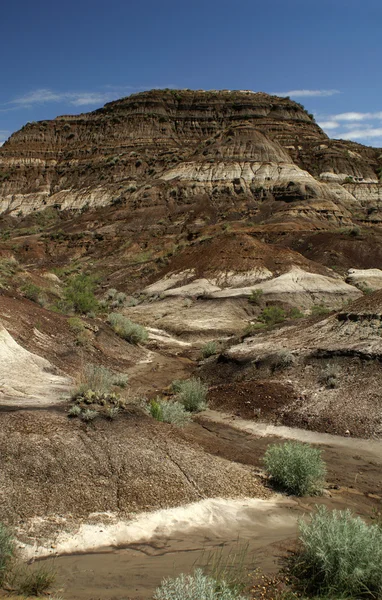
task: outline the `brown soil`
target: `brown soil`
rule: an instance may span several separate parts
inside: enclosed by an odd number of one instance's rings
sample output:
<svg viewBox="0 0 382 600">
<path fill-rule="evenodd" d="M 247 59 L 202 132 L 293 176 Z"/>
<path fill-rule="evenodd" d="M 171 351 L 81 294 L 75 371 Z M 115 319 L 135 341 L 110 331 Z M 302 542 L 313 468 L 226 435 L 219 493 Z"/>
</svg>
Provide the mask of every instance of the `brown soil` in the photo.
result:
<svg viewBox="0 0 382 600">
<path fill-rule="evenodd" d="M 355 237 L 345 233 L 325 231 L 312 234 L 303 232 L 284 235 L 272 239 L 280 244 L 293 249 L 312 261 L 319 263 L 327 267 L 336 269 L 340 273 L 345 274 L 351 268 L 365 269 L 376 268 L 381 268 L 382 260 L 381 233 L 379 229 L 372 230 L 368 227 L 360 235 Z"/>
<path fill-rule="evenodd" d="M 248 381 L 226 384 L 215 386 L 209 389 L 208 398 L 211 408 L 219 409 L 247 419 L 259 419 L 263 421 L 269 417 L 273 423 L 284 409 L 296 399 L 296 393 L 291 385 L 275 381 L 250 380 Z"/>
<path fill-rule="evenodd" d="M 237 233 L 227 233 L 192 245 L 172 259 L 160 275 L 156 275 L 156 279 L 167 273 L 195 269 L 196 277 L 204 277 L 215 272 L 241 272 L 250 271 L 256 268 L 267 268 L 276 275 L 286 272 L 293 266 L 299 266 L 308 271 L 328 275 L 328 271 L 319 264 L 306 259 L 300 254 L 284 247 L 266 244 L 249 235 Z"/>
<path fill-rule="evenodd" d="M 206 453 L 199 447 L 197 441 L 189 444 L 176 427 L 156 421 L 136 408 L 130 407 L 113 422 L 100 418 L 88 424 L 54 410 L 23 411 L 0 414 L 1 423 L 0 448 L 2 459 L 1 487 L 4 500 L 0 510 L 0 520 L 10 523 L 19 523 L 33 517 L 51 517 L 70 514 L 72 519 L 85 518 L 92 512 L 114 511 L 123 514 L 138 511 L 174 506 L 208 497 L 238 497 L 242 496 L 267 497 L 269 493 L 259 479 L 248 469 Z"/>
</svg>

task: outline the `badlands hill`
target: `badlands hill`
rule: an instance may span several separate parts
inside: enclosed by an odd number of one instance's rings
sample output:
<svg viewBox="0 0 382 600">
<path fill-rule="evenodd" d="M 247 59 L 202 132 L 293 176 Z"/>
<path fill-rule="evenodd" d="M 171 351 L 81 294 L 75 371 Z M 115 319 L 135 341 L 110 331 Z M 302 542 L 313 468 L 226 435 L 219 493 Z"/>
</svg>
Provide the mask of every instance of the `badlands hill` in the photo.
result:
<svg viewBox="0 0 382 600">
<path fill-rule="evenodd" d="M 337 225 L 350 223 L 352 216 L 376 223 L 380 216 L 378 202 L 380 197 L 379 176 L 382 165 L 381 150 L 349 142 L 330 140 L 301 105 L 288 99 L 262 93 L 221 91 L 153 90 L 121 99 L 93 112 L 76 116 L 62 116 L 54 120 L 28 124 L 11 136 L 0 150 L 0 212 L 26 215 L 45 206 L 77 209 L 123 203 L 136 214 L 144 214 L 153 221 L 186 213 L 191 221 L 197 217 L 212 220 L 226 216 L 278 223 L 282 221 L 325 223 Z"/>
<path fill-rule="evenodd" d="M 382 150 L 328 138 L 301 105 L 289 99 L 244 91 L 155 90 L 123 98 L 91 113 L 27 124 L 0 148 L 0 364 L 1 450 L 7 464 L 1 487 L 7 500 L 0 517 L 32 533 L 36 518 L 58 531 L 61 516 L 86 520 L 89 514 L 113 510 L 116 514 L 168 506 L 212 496 L 268 496 L 270 491 L 226 439 L 234 439 L 227 429 L 217 434 L 207 429 L 201 415 L 182 431 L 172 425 L 155 421 L 147 413 L 148 399 L 171 396 L 171 381 L 198 375 L 209 388 L 210 407 L 249 419 L 344 435 L 382 436 L 382 404 L 380 397 L 382 254 Z M 90 364 L 128 377 L 128 385 L 118 391 L 124 400 L 119 418 L 108 421 L 100 416 L 92 422 L 68 418 L 70 392 Z M 135 345 L 116 334 L 107 317 L 114 311 L 147 328 L 147 339 Z M 66 303 L 74 281 L 90 289 L 91 310 Z M 25 495 L 25 481 L 32 491 Z"/>
</svg>

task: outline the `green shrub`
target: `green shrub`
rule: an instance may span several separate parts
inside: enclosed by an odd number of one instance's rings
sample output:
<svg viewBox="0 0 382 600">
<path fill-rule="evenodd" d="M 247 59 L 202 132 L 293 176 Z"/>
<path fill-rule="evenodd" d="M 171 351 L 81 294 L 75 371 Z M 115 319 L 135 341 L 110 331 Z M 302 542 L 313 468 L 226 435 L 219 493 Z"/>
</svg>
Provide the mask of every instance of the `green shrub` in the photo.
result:
<svg viewBox="0 0 382 600">
<path fill-rule="evenodd" d="M 184 406 L 178 401 L 174 401 L 157 398 L 156 400 L 151 400 L 149 408 L 150 413 L 156 420 L 176 425 L 182 427 L 191 421 L 191 415 L 186 410 Z"/>
<path fill-rule="evenodd" d="M 259 306 L 261 303 L 263 292 L 261 289 L 256 289 L 258 290 L 252 290 L 250 297 L 248 299 L 249 302 L 254 305 Z"/>
<path fill-rule="evenodd" d="M 0 522 L 0 582 L 2 582 L 4 577 L 5 572 L 15 552 L 15 543 L 13 535 L 9 529 L 4 525 Z"/>
<path fill-rule="evenodd" d="M 117 406 L 111 406 L 113 407 L 108 407 L 106 411 L 106 417 L 111 420 L 112 420 L 116 419 L 120 411 L 120 408 Z"/>
<path fill-rule="evenodd" d="M 177 398 L 183 405 L 186 410 L 190 412 L 198 412 L 207 408 L 207 404 L 206 399 L 209 387 L 202 383 L 200 379 L 196 378 L 192 378 L 187 380 L 176 382 L 177 390 Z"/>
<path fill-rule="evenodd" d="M 304 316 L 304 315 L 297 307 L 293 307 L 290 311 L 289 313 L 289 317 L 292 319 L 296 319 L 303 318 Z"/>
<path fill-rule="evenodd" d="M 202 347 L 201 352 L 201 357 L 205 359 L 216 354 L 217 352 L 217 346 L 215 342 L 211 341 L 209 341 Z"/>
<path fill-rule="evenodd" d="M 30 282 L 27 282 L 29 283 L 25 283 L 21 288 L 21 291 L 24 297 L 34 302 L 38 302 L 40 301 L 41 289 L 40 287 Z"/>
<path fill-rule="evenodd" d="M 98 411 L 89 409 L 86 409 L 82 414 L 82 420 L 86 422 L 90 422 L 94 420 L 98 415 L 99 414 Z"/>
<path fill-rule="evenodd" d="M 163 421 L 162 408 L 162 406 L 159 398 L 155 400 L 154 399 L 150 401 L 149 410 L 150 413 L 153 418 L 159 421 Z"/>
<path fill-rule="evenodd" d="M 98 302 L 94 294 L 95 286 L 95 281 L 94 277 L 82 274 L 80 274 L 73 277 L 69 282 L 65 289 L 63 294 L 64 302 L 58 303 L 64 310 L 68 311 L 72 310 L 79 313 L 84 314 L 91 312 L 96 312 L 98 309 Z"/>
<path fill-rule="evenodd" d="M 246 600 L 236 591 L 231 589 L 225 581 L 217 581 L 211 577 L 203 574 L 202 569 L 196 569 L 193 574 L 189 575 L 182 574 L 175 578 L 168 578 L 163 580 L 160 587 L 154 592 L 154 600 Z"/>
<path fill-rule="evenodd" d="M 324 595 L 332 598 L 347 597 L 359 598 L 363 596 L 380 597 L 382 593 L 382 530 L 376 525 L 367 525 L 361 518 L 352 516 L 350 510 L 340 511 L 328 511 L 326 507 L 320 506 L 308 522 L 301 520 L 299 524 L 300 534 L 300 548 L 290 560 L 290 570 L 305 593 L 317 595 Z"/>
<path fill-rule="evenodd" d="M 68 417 L 74 418 L 80 416 L 82 411 L 79 405 L 72 405 L 68 412 Z"/>
<path fill-rule="evenodd" d="M 124 339 L 134 344 L 143 343 L 147 341 L 148 337 L 148 333 L 145 327 L 135 323 L 123 315 L 119 313 L 112 313 L 108 316 L 108 320 L 115 333 Z"/>
<path fill-rule="evenodd" d="M 77 334 L 82 333 L 85 331 L 85 324 L 80 317 L 77 317 L 73 316 L 75 317 L 70 317 L 67 322 L 69 327 L 72 332 Z"/>
<path fill-rule="evenodd" d="M 270 306 L 263 309 L 259 317 L 259 320 L 269 326 L 271 326 L 284 321 L 286 317 L 285 311 L 281 307 L 275 306 Z"/>
<path fill-rule="evenodd" d="M 268 447 L 264 456 L 264 463 L 268 474 L 275 485 L 280 487 L 289 493 L 302 496 L 319 492 L 322 488 L 326 472 L 325 464 L 322 459 L 320 450 L 309 445 L 301 442 L 288 441 L 283 444 L 273 444 Z"/>
<path fill-rule="evenodd" d="M 311 309 L 311 314 L 314 316 L 322 316 L 326 315 L 330 313 L 330 310 L 326 307 L 323 305 L 313 305 Z"/>
</svg>

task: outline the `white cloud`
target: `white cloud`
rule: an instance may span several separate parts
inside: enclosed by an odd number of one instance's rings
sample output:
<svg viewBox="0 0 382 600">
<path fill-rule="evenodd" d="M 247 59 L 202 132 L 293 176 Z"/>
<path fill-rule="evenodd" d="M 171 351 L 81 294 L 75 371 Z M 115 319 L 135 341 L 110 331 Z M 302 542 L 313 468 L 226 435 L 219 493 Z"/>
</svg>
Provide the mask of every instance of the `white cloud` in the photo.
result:
<svg viewBox="0 0 382 600">
<path fill-rule="evenodd" d="M 372 126 L 368 126 L 364 128 L 355 129 L 345 132 L 339 135 L 342 139 L 348 140 L 357 139 L 365 139 L 382 138 L 382 127 L 373 128 Z"/>
<path fill-rule="evenodd" d="M 134 92 L 143 91 L 147 89 L 157 89 L 161 87 L 173 88 L 173 84 L 164 86 L 141 86 L 137 87 L 131 86 L 104 86 L 103 90 L 97 91 L 85 91 L 79 92 L 67 91 L 61 92 L 52 90 L 48 88 L 43 88 L 31 91 L 8 102 L 0 107 L 0 112 L 7 112 L 24 108 L 31 108 L 37 105 L 41 105 L 49 103 L 62 103 L 74 106 L 100 106 L 110 101 L 118 99 Z"/>
<path fill-rule="evenodd" d="M 355 112 L 349 112 L 337 114 L 331 116 L 332 119 L 338 121 L 353 122 L 362 121 L 370 119 L 382 119 L 382 111 L 380 112 L 376 112 L 372 113 L 368 112 L 367 113 Z"/>
<path fill-rule="evenodd" d="M 318 122 L 318 124 L 323 130 L 327 129 L 329 130 L 338 128 L 340 125 L 339 123 L 335 121 L 329 120 L 330 121 L 326 121 Z"/>
<path fill-rule="evenodd" d="M 55 103 L 59 102 L 66 103 L 77 106 L 88 105 L 98 105 L 115 98 L 116 94 L 111 92 L 55 92 L 49 89 L 39 89 L 28 93 L 9 102 L 9 104 L 19 107 L 30 107 L 38 104 Z"/>
<path fill-rule="evenodd" d="M 335 89 L 327 90 L 324 89 L 320 90 L 314 90 L 303 89 L 299 90 L 288 90 L 290 91 L 276 93 L 275 95 L 281 96 L 298 97 L 328 97 L 337 94 L 341 93 L 340 91 Z"/>
</svg>

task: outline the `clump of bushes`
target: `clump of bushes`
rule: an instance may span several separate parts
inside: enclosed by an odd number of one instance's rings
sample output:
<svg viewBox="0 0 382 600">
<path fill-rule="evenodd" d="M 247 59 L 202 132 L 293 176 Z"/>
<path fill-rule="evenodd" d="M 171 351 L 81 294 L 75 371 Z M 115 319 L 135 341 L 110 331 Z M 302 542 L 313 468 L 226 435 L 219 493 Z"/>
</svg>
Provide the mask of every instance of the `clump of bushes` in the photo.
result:
<svg viewBox="0 0 382 600">
<path fill-rule="evenodd" d="M 86 421 L 91 421 L 98 415 L 104 416 L 110 419 L 114 419 L 119 414 L 119 409 L 124 408 L 126 403 L 119 394 L 112 391 L 113 386 L 126 387 L 128 380 L 127 374 L 116 374 L 105 367 L 98 365 L 88 364 L 83 369 L 78 378 L 78 386 L 72 391 L 72 400 L 74 403 L 70 408 L 68 412 L 68 418 L 80 417 Z"/>
<path fill-rule="evenodd" d="M 99 414 L 98 411 L 90 409 L 87 409 L 83 411 L 81 416 L 84 422 L 90 422 L 94 420 L 98 415 Z"/>
<path fill-rule="evenodd" d="M 293 354 L 287 350 L 283 349 L 275 353 L 270 356 L 270 366 L 272 371 L 280 371 L 286 369 L 291 366 L 295 363 L 295 358 Z"/>
<path fill-rule="evenodd" d="M 73 396 L 75 396 L 91 390 L 96 393 L 101 394 L 108 393 L 111 389 L 115 381 L 118 376 L 116 375 L 106 367 L 89 363 L 84 366 L 78 377 L 78 388 L 74 391 Z"/>
<path fill-rule="evenodd" d="M 181 427 L 185 425 L 191 421 L 191 415 L 179 401 L 164 400 L 160 398 L 151 401 L 149 407 L 149 411 L 152 417 L 159 421 L 174 424 Z"/>
<path fill-rule="evenodd" d="M 289 441 L 282 444 L 273 444 L 268 447 L 263 459 L 264 464 L 268 475 L 273 483 L 287 492 L 294 495 L 301 496 L 315 494 L 321 491 L 323 485 L 326 472 L 326 467 L 321 455 L 321 450 L 315 448 L 308 444 L 294 441 Z"/>
<path fill-rule="evenodd" d="M 27 282 L 21 287 L 21 291 L 24 297 L 34 302 L 38 303 L 42 305 L 44 303 L 44 299 L 43 297 L 41 288 L 31 282 Z"/>
<path fill-rule="evenodd" d="M 322 305 L 313 305 L 311 309 L 311 314 L 314 316 L 322 316 L 326 315 L 330 313 L 330 311 L 328 308 L 321 304 Z"/>
<path fill-rule="evenodd" d="M 348 597 L 357 598 L 368 596 L 374 598 L 382 596 L 382 529 L 376 525 L 367 525 L 361 518 L 352 516 L 350 510 L 340 511 L 328 511 L 326 507 L 320 506 L 308 523 L 303 520 L 299 521 L 300 537 L 300 546 L 297 552 L 290 558 L 289 565 L 290 572 L 296 579 L 296 585 L 306 594 L 325 596 L 329 598 L 343 598 Z"/>
<path fill-rule="evenodd" d="M 164 579 L 161 585 L 154 593 L 154 600 L 247 600 L 234 589 L 233 589 L 223 580 L 218 581 L 207 575 L 205 575 L 201 569 L 196 569 L 192 574 L 188 575 L 182 574 L 175 578 L 168 578 Z"/>
<path fill-rule="evenodd" d="M 209 341 L 202 347 L 201 351 L 201 355 L 203 359 L 209 358 L 211 356 L 215 355 L 217 352 L 217 344 L 213 341 Z"/>
<path fill-rule="evenodd" d="M 208 391 L 208 387 L 198 378 L 189 378 L 191 379 L 180 381 L 174 381 L 172 385 L 173 390 L 176 394 L 176 398 L 184 407 L 188 412 L 199 412 L 207 408 L 207 402 L 206 400 Z"/>
<path fill-rule="evenodd" d="M 258 306 L 262 303 L 261 302 L 263 295 L 263 291 L 260 289 L 255 289 L 257 290 L 252 290 L 251 294 L 248 299 L 249 302 L 254 305 Z"/>
<path fill-rule="evenodd" d="M 286 314 L 285 310 L 280 307 L 276 306 L 269 306 L 264 308 L 259 316 L 259 320 L 268 326 L 271 326 L 283 322 L 286 318 Z"/>
<path fill-rule="evenodd" d="M 37 568 L 28 566 L 17 569 L 12 582 L 13 586 L 18 593 L 27 596 L 39 596 L 48 590 L 54 582 L 56 578 L 56 574 L 54 570 L 42 566 Z"/>
<path fill-rule="evenodd" d="M 146 342 L 148 338 L 148 334 L 147 329 L 143 326 L 135 323 L 120 313 L 115 312 L 108 315 L 108 320 L 115 333 L 124 339 L 128 341 L 133 344 L 137 344 Z"/>
<path fill-rule="evenodd" d="M 338 385 L 338 379 L 340 371 L 337 365 L 333 365 L 327 364 L 320 377 L 320 383 L 324 385 L 329 389 L 335 389 Z"/>
<path fill-rule="evenodd" d="M 75 341 L 77 345 L 82 346 L 86 346 L 90 345 L 91 341 L 91 334 L 87 329 L 85 324 L 80 317 L 75 316 L 68 318 L 68 325 L 71 331 L 77 336 Z"/>
<path fill-rule="evenodd" d="M 63 295 L 63 300 L 58 303 L 57 307 L 65 312 L 74 312 L 82 314 L 86 314 L 92 312 L 96 313 L 98 309 L 98 302 L 94 294 L 95 288 L 95 278 L 91 276 L 83 274 L 78 274 L 71 278 L 64 290 Z"/>
</svg>

